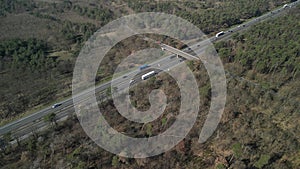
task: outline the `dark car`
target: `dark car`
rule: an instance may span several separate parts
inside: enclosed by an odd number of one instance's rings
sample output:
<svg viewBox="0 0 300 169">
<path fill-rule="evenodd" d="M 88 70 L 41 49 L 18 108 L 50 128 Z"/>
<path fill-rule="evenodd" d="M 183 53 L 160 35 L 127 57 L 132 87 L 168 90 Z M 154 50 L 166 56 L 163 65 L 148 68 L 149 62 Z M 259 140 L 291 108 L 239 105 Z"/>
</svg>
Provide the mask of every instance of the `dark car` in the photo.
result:
<svg viewBox="0 0 300 169">
<path fill-rule="evenodd" d="M 62 105 L 61 103 L 57 103 L 53 105 L 52 104 L 52 108 L 56 108 Z"/>
<path fill-rule="evenodd" d="M 171 57 L 170 55 L 170 59 L 172 59 L 176 57 L 176 55 L 172 55 Z"/>
</svg>

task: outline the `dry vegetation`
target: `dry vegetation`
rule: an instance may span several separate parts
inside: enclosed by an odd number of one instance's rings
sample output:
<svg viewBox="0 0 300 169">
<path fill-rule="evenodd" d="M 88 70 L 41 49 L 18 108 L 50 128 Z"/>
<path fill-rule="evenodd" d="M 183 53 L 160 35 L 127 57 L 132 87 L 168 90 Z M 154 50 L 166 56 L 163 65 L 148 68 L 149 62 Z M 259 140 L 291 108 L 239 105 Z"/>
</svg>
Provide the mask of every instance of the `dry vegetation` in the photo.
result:
<svg viewBox="0 0 300 169">
<path fill-rule="evenodd" d="M 0 152 L 0 167 L 5 168 L 176 168 L 278 168 L 296 168 L 300 166 L 300 142 L 299 87 L 300 83 L 299 68 L 299 7 L 286 15 L 258 25 L 244 33 L 236 35 L 227 41 L 217 43 L 216 47 L 224 63 L 225 69 L 233 74 L 227 76 L 228 91 L 226 107 L 221 122 L 213 136 L 204 144 L 198 144 L 199 129 L 203 124 L 210 104 L 210 88 L 205 70 L 200 62 L 187 62 L 188 66 L 192 69 L 198 82 L 201 95 L 201 110 L 195 126 L 184 140 L 170 151 L 155 157 L 144 159 L 128 159 L 116 156 L 100 148 L 87 137 L 76 118 L 72 116 L 64 122 L 58 123 L 48 130 L 34 135 L 28 139 L 20 142 L 16 145 L 7 147 Z M 207 32 L 214 32 L 218 29 L 227 27 L 259 14 L 252 10 L 264 12 L 286 1 L 247 1 L 249 9 L 244 13 L 239 14 L 236 7 L 232 9 L 233 1 L 219 3 L 213 0 L 208 0 L 207 3 L 183 2 L 164 2 L 156 3 L 152 1 L 141 3 L 137 1 L 119 1 L 108 3 L 103 3 L 97 7 L 92 3 L 84 4 L 79 1 L 70 4 L 66 1 L 57 3 L 56 9 L 50 3 L 35 2 L 37 7 L 30 9 L 32 14 L 21 6 L 15 7 L 19 12 L 7 10 L 0 20 L 9 23 L 15 23 L 10 18 L 19 17 L 35 18 L 27 22 L 15 20 L 18 24 L 33 23 L 38 20 L 52 27 L 41 36 L 37 36 L 38 42 L 49 44 L 43 48 L 45 56 L 53 57 L 53 51 L 60 55 L 67 51 L 72 57 L 60 56 L 52 61 L 47 73 L 34 73 L 30 70 L 23 69 L 29 63 L 25 62 L 18 64 L 19 69 L 15 69 L 8 56 L 1 53 L 1 63 L 11 64 L 13 67 L 0 65 L 1 75 L 1 86 L 7 90 L 1 89 L 1 107 L 3 112 L 14 111 L 21 107 L 20 111 L 11 115 L 15 116 L 41 103 L 48 103 L 60 97 L 59 93 L 70 90 L 67 85 L 70 81 L 72 64 L 81 45 L 98 26 L 106 22 L 98 22 L 96 17 L 103 18 L 89 13 L 97 13 L 97 9 L 113 7 L 111 19 L 135 11 L 162 11 L 178 14 L 197 23 L 196 17 L 202 13 L 198 11 L 209 11 L 208 16 L 218 12 L 225 17 L 216 23 L 206 22 L 210 25 Z M 111 100 L 99 105 L 109 123 L 118 130 L 135 137 L 147 137 L 161 133 L 165 130 L 174 122 L 180 101 L 178 90 L 173 79 L 164 74 L 133 87 L 131 100 L 139 109 L 143 110 L 149 108 L 148 95 L 152 89 L 163 89 L 167 96 L 169 104 L 161 117 L 146 126 L 128 121 L 119 115 Z M 108 76 L 118 64 L 123 57 L 130 54 L 135 49 L 142 49 L 150 45 L 134 37 L 118 45 L 107 57 L 104 63 L 110 66 L 99 71 L 99 79 Z M 25 26 L 24 36 L 19 35 L 18 38 L 25 39 L 23 45 L 30 46 L 31 29 Z M 37 91 L 36 96 L 26 92 L 31 81 L 35 81 Z M 95 12 L 81 12 L 76 5 L 93 9 Z M 7 39 L 11 37 L 3 34 L 1 45 L 6 47 Z M 50 35 L 53 30 L 61 33 L 49 39 Z M 12 85 L 8 88 L 9 84 L 14 84 L 20 80 L 24 81 L 23 85 Z M 78 20 L 64 19 L 69 15 L 74 16 Z M 6 92 L 14 93 L 15 88 L 21 88 L 16 92 L 17 97 Z M 52 72 L 60 81 L 54 83 Z M 4 139 L 3 143 L 10 139 L 8 134 Z M 139 41 L 139 46 L 132 45 L 135 41 Z M 64 45 L 57 45 L 53 39 L 58 41 Z M 241 5 L 246 1 L 242 1 L 234 5 Z M 40 100 L 31 99 L 38 95 Z M 33 14 L 41 11 L 44 15 Z M 19 51 L 18 46 L 11 50 Z M 6 31 L 10 28 L 2 25 Z M 41 96 L 45 96 L 43 92 L 46 92 L 47 98 Z M 256 5 L 260 5 L 259 11 Z M 34 71 L 38 68 L 33 66 Z M 199 20 L 198 25 L 203 21 Z"/>
</svg>

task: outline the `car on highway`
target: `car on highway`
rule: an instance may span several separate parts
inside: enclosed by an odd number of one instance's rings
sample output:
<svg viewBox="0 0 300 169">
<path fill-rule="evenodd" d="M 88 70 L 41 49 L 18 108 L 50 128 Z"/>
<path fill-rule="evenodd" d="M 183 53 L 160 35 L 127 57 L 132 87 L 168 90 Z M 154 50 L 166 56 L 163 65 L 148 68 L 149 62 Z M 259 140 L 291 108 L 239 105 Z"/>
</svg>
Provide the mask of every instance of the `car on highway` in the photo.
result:
<svg viewBox="0 0 300 169">
<path fill-rule="evenodd" d="M 62 105 L 61 103 L 54 103 L 56 104 L 52 105 L 52 108 L 56 108 Z"/>
<path fill-rule="evenodd" d="M 145 68 L 151 67 L 147 64 L 145 64 L 141 66 L 138 68 L 141 70 L 147 69 Z"/>
<path fill-rule="evenodd" d="M 172 59 L 176 57 L 176 55 L 172 55 L 171 57 L 170 55 L 170 59 Z"/>
</svg>

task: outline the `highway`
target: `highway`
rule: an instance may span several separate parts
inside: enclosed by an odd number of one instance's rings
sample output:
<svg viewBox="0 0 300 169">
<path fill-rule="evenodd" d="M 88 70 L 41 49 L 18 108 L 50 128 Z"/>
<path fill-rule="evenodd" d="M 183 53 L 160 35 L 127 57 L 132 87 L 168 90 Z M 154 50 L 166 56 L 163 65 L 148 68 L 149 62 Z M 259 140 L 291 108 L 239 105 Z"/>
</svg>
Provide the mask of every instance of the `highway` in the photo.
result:
<svg viewBox="0 0 300 169">
<path fill-rule="evenodd" d="M 23 139 L 27 137 L 34 132 L 41 130 L 49 126 L 49 123 L 43 121 L 43 117 L 48 114 L 55 113 L 57 120 L 62 120 L 74 113 L 73 98 L 69 98 L 61 102 L 61 105 L 55 108 L 48 107 L 42 110 L 36 112 L 26 117 L 19 119 L 1 127 L 0 128 L 0 137 L 7 133 L 11 133 L 13 138 Z M 174 54 L 158 60 L 148 65 L 151 66 L 141 72 L 138 68 L 132 71 L 114 79 L 112 83 L 117 84 L 117 90 L 123 90 L 126 85 L 125 84 L 133 80 L 132 85 L 133 85 L 142 81 L 140 76 L 145 73 L 151 70 L 156 69 L 162 69 L 166 71 L 179 64 L 185 59 L 182 58 L 174 57 L 174 55 L 191 55 L 186 53 L 172 47 L 168 46 L 163 47 L 170 49 L 168 50 L 174 53 Z M 205 44 L 208 44 L 207 41 L 215 42 L 216 41 L 223 40 L 230 37 L 235 33 L 246 29 L 251 26 L 270 18 L 275 17 L 287 10 L 291 7 L 293 7 L 300 2 L 300 0 L 296 1 L 287 5 L 291 6 L 286 8 L 281 7 L 276 9 L 261 16 L 250 20 L 240 25 L 233 27 L 226 31 L 224 31 L 224 35 L 217 37 L 214 36 L 190 46 L 191 49 L 185 49 L 182 51 L 197 50 L 203 50 L 206 48 Z M 102 95 L 105 95 L 105 90 L 111 87 L 111 82 L 107 82 L 100 85 L 95 88 L 95 93 Z M 93 89 L 89 89 L 75 96 L 76 98 L 85 99 L 85 96 L 87 96 L 92 92 L 94 92 Z M 193 58 L 196 56 L 192 56 Z M 137 74 L 137 76 L 134 75 Z"/>
</svg>

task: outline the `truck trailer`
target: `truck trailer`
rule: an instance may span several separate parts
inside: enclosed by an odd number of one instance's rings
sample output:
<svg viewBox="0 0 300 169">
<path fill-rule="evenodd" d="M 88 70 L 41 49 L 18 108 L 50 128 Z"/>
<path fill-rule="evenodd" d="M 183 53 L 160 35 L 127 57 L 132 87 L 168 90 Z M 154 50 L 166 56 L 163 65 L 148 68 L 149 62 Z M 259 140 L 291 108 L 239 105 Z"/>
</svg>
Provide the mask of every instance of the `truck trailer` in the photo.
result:
<svg viewBox="0 0 300 169">
<path fill-rule="evenodd" d="M 141 76 L 142 80 L 145 80 L 150 77 L 155 75 L 157 73 L 155 71 L 151 71 Z"/>
<path fill-rule="evenodd" d="M 217 38 L 225 34 L 222 30 L 221 32 L 217 33 L 215 37 L 217 37 Z"/>
</svg>

